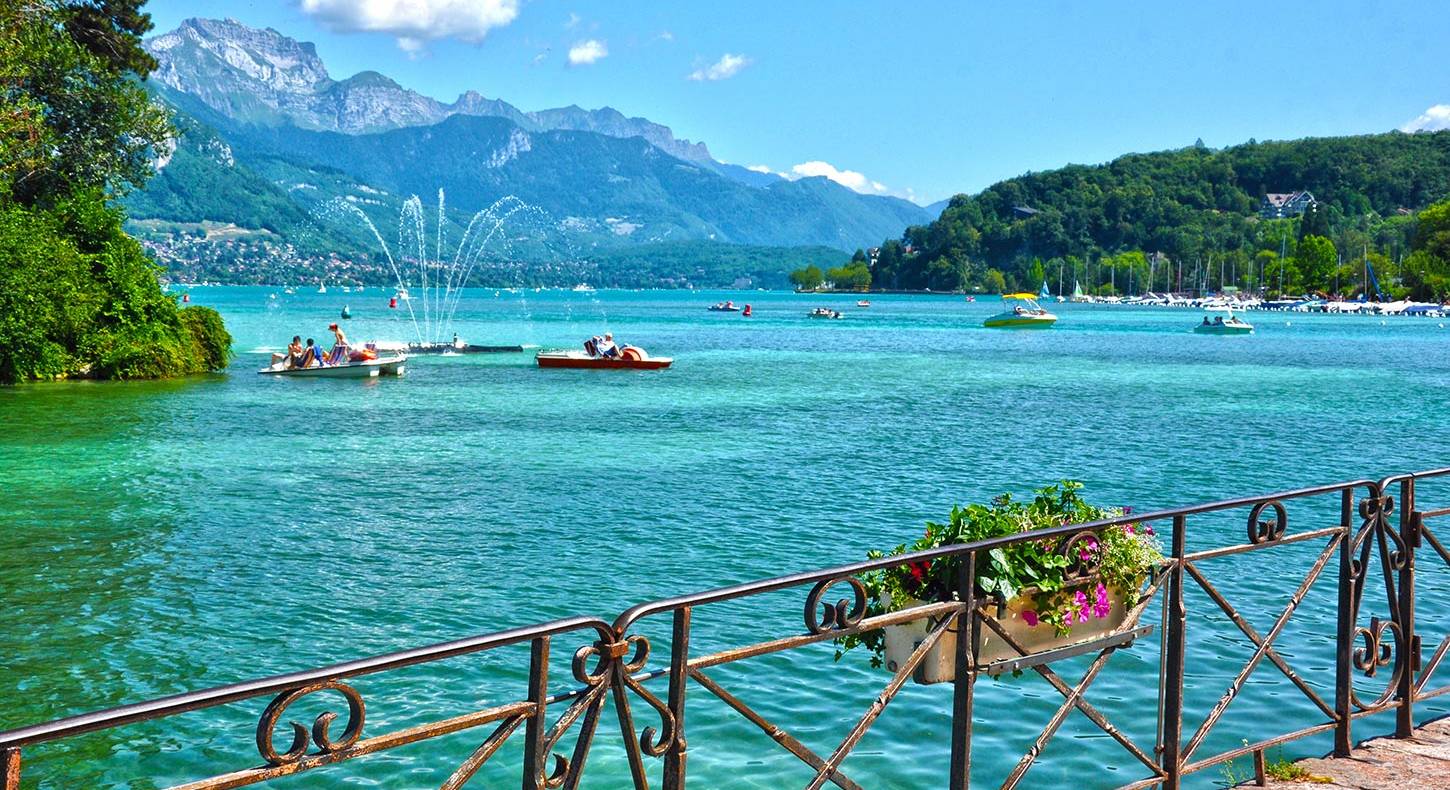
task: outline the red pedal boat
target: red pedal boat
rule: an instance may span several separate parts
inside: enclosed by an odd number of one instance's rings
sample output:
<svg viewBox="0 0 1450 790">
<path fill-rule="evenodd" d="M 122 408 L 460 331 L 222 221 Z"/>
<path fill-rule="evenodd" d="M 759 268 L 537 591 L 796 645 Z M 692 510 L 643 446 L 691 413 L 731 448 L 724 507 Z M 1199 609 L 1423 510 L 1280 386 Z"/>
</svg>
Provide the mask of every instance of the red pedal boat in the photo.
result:
<svg viewBox="0 0 1450 790">
<path fill-rule="evenodd" d="M 634 347 L 624 347 L 619 357 L 609 358 L 591 355 L 582 351 L 539 351 L 536 356 L 537 365 L 541 368 L 623 369 L 654 370 L 668 368 L 673 362 L 673 358 L 661 357 L 650 357 L 641 349 Z"/>
</svg>

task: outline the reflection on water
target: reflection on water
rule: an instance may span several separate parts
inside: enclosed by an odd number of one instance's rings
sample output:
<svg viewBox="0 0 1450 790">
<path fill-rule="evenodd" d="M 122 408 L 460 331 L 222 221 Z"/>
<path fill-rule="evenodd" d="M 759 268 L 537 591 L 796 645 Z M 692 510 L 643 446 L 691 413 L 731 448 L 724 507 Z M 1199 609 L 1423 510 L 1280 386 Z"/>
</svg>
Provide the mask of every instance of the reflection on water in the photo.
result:
<svg viewBox="0 0 1450 790">
<path fill-rule="evenodd" d="M 607 317 L 616 336 L 678 360 L 672 370 L 648 374 L 537 370 L 525 354 L 416 359 L 402 381 L 280 381 L 254 375 L 266 355 L 241 354 L 228 375 L 157 384 L 28 386 L 0 391 L 1 575 L 9 625 L 0 636 L 0 727 L 574 614 L 612 615 L 640 600 L 847 561 L 910 539 L 954 504 L 1076 476 L 1096 501 L 1146 508 L 1441 465 L 1433 439 L 1445 435 L 1450 377 L 1445 331 L 1428 322 L 1295 315 L 1290 328 L 1266 316 L 1250 339 L 1193 336 L 1190 312 L 1064 306 L 1058 328 L 1028 335 L 982 331 L 979 321 L 997 305 L 942 298 L 875 297 L 868 312 L 822 296 L 662 293 L 466 293 L 456 319 L 465 341 L 575 346 Z M 159 786 L 254 764 L 258 700 L 27 753 L 28 771 L 57 774 L 46 787 L 94 786 L 144 772 Z M 710 676 L 817 751 L 829 754 L 887 679 L 854 655 L 835 663 L 828 644 L 712 670 Z M 516 650 L 362 679 L 371 735 L 522 696 L 526 650 Z M 200 288 L 192 302 L 220 307 L 241 349 L 278 347 L 295 333 L 318 335 L 348 298 L 353 339 L 407 339 L 413 327 L 378 298 Z M 869 786 L 942 786 L 951 689 L 909 686 L 846 761 L 846 772 Z M 810 770 L 708 694 L 692 694 L 688 719 L 691 780 L 726 789 L 805 784 Z M 979 683 L 975 772 L 983 783 L 1007 772 L 1061 701 L 1049 687 L 1028 677 Z M 1214 583 L 1260 633 L 1268 631 L 1318 551 L 1307 544 L 1204 563 Z M 1253 649 L 1190 584 L 1188 731 L 1195 729 Z M 278 784 L 305 787 L 349 779 L 389 786 L 438 785 L 487 733 L 468 732 Z M 1116 654 L 1088 697 L 1145 749 L 1155 742 L 1157 644 L 1149 639 Z M 1205 745 L 1203 755 L 1310 720 L 1318 710 L 1265 661 Z M 1095 787 L 1137 777 L 1132 758 L 1075 713 L 1028 778 L 1035 787 L 1072 779 Z M 697 609 L 693 645 L 702 651 L 799 631 L 803 591 Z M 1332 697 L 1334 563 L 1278 639 L 1284 658 L 1327 698 Z M 627 774 L 616 725 L 604 721 L 584 785 L 613 788 Z M 1245 513 L 1191 521 L 1190 549 L 1243 540 Z M 1450 633 L 1450 584 L 1421 584 L 1420 622 Z M 1295 530 L 1334 523 L 1337 502 L 1290 505 Z M 517 749 L 512 744 L 478 780 L 481 787 L 516 781 Z M 705 306 L 726 298 L 753 303 L 755 318 L 706 313 Z M 843 322 L 810 322 L 805 312 L 822 304 L 849 313 Z M 668 619 L 640 624 L 667 656 Z M 555 647 L 557 685 L 576 643 Z M 1057 667 L 1069 684 L 1087 667 L 1083 658 Z M 1314 740 L 1285 753 L 1323 752 L 1328 741 Z M 1388 726 L 1371 719 L 1357 734 Z"/>
</svg>

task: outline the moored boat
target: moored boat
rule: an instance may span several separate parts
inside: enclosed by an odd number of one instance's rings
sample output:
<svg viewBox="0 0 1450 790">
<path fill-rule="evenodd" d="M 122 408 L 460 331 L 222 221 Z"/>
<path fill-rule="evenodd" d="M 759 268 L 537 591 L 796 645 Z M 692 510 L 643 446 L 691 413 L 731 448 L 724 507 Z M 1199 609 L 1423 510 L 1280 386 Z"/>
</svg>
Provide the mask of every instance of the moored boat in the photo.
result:
<svg viewBox="0 0 1450 790">
<path fill-rule="evenodd" d="M 536 364 L 541 368 L 608 369 L 621 369 L 654 370 L 668 368 L 673 362 L 673 358 L 663 357 L 651 357 L 640 348 L 626 346 L 617 357 L 606 357 L 591 355 L 584 351 L 562 350 L 541 351 L 536 354 Z"/>
<path fill-rule="evenodd" d="M 708 307 L 707 310 L 715 312 L 739 312 L 740 308 L 735 305 L 733 301 L 724 301 L 726 302 L 717 303 Z"/>
<path fill-rule="evenodd" d="M 822 307 L 818 307 L 811 310 L 806 317 L 814 318 L 837 319 L 841 319 L 845 316 L 841 312 L 827 308 Z"/>
<path fill-rule="evenodd" d="M 856 304 L 857 308 L 868 308 L 871 306 L 871 302 L 868 300 L 858 300 Z"/>
<path fill-rule="evenodd" d="M 1010 309 L 993 315 L 984 320 L 983 326 L 989 328 L 1042 329 L 1051 327 L 1057 321 L 1057 316 L 1047 311 L 1038 304 L 1032 293 L 1003 294 L 1003 303 L 1012 302 L 1016 304 Z"/>
</svg>

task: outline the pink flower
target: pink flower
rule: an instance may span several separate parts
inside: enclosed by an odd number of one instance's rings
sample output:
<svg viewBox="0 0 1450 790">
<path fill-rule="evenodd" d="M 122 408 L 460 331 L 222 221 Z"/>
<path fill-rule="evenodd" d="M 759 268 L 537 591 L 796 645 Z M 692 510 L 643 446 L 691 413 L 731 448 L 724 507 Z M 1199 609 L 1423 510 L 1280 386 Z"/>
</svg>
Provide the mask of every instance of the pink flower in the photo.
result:
<svg viewBox="0 0 1450 790">
<path fill-rule="evenodd" d="M 1152 536 L 1155 535 L 1155 531 L 1151 525 L 1145 525 L 1145 531 L 1148 536 Z"/>
<path fill-rule="evenodd" d="M 1123 509 L 1124 514 L 1132 514 L 1133 510 L 1133 506 L 1124 506 Z"/>
<path fill-rule="evenodd" d="M 1093 612 L 1097 618 L 1101 619 L 1107 617 L 1111 609 L 1111 603 L 1109 599 L 1107 589 L 1102 583 L 1098 583 L 1095 590 L 1095 600 L 1093 608 Z"/>
<path fill-rule="evenodd" d="M 1037 613 L 1033 610 L 1023 610 L 1021 614 L 1022 619 L 1026 622 L 1029 627 L 1036 627 L 1039 623 L 1039 618 Z"/>
<path fill-rule="evenodd" d="M 1076 612 L 1077 622 L 1088 622 L 1089 603 L 1088 599 L 1084 592 L 1079 589 L 1074 596 L 1074 601 Z"/>
<path fill-rule="evenodd" d="M 1130 535 L 1134 534 L 1134 525 L 1130 523 L 1131 524 L 1125 524 L 1123 528 L 1125 533 Z"/>
<path fill-rule="evenodd" d="M 1099 550 L 1099 545 L 1094 537 L 1089 537 L 1083 541 L 1084 545 L 1079 551 L 1079 557 L 1082 562 L 1088 562 L 1091 558 L 1091 552 L 1095 552 Z"/>
</svg>

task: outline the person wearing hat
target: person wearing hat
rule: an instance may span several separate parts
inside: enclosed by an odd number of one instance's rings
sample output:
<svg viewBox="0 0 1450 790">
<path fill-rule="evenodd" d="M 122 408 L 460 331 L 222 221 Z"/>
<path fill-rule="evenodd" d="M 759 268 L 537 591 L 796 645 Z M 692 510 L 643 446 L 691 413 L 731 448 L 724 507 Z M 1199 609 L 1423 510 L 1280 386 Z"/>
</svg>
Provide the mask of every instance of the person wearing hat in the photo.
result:
<svg viewBox="0 0 1450 790">
<path fill-rule="evenodd" d="M 613 339 L 612 333 L 606 333 L 601 341 L 598 345 L 598 352 L 601 357 L 608 358 L 614 358 L 618 357 L 620 352 Z"/>
</svg>

